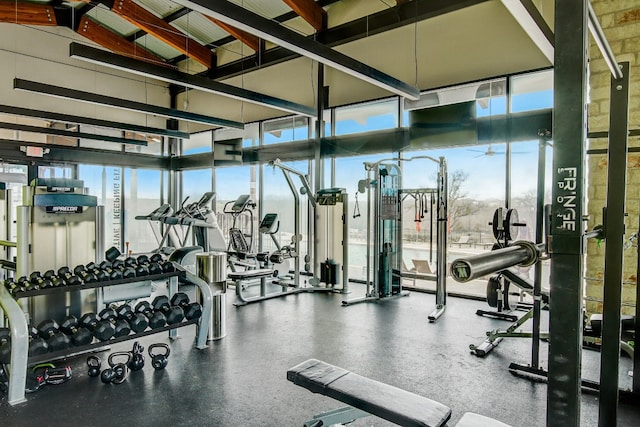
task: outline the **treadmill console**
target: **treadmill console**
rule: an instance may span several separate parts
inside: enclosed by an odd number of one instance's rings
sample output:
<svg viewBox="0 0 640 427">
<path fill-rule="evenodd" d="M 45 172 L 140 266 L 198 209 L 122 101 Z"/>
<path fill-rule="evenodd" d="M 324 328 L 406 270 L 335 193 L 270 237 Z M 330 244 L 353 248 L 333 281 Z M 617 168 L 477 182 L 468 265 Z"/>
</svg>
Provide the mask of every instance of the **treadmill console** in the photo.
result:
<svg viewBox="0 0 640 427">
<path fill-rule="evenodd" d="M 274 232 L 273 229 L 277 221 L 278 213 L 266 213 L 259 225 L 259 232 L 265 234 Z"/>
</svg>

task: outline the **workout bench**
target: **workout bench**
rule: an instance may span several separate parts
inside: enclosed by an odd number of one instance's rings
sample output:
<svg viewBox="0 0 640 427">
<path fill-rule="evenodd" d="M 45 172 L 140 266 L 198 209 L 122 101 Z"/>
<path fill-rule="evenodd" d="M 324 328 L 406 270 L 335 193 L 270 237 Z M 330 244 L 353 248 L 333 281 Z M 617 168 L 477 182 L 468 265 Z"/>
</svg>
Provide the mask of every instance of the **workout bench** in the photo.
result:
<svg viewBox="0 0 640 427">
<path fill-rule="evenodd" d="M 350 405 L 346 407 L 323 413 L 315 416 L 304 424 L 305 427 L 318 427 L 346 423 L 371 415 L 377 416 L 401 426 L 416 427 L 430 427 L 445 426 L 451 415 L 451 409 L 443 404 L 398 388 L 354 373 L 315 359 L 310 359 L 286 371 L 288 380 L 313 392 L 325 395 Z M 478 414 L 467 412 L 455 427 L 510 427 L 506 424 Z"/>
</svg>

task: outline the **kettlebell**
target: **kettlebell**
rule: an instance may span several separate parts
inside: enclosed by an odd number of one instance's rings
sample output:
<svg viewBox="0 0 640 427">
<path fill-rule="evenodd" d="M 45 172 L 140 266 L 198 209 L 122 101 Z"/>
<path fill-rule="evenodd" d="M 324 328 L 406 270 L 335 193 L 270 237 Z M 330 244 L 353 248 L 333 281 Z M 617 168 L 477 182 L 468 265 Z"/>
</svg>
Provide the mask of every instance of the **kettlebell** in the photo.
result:
<svg viewBox="0 0 640 427">
<path fill-rule="evenodd" d="M 112 383 L 113 384 L 119 384 L 123 383 L 126 379 L 128 372 L 127 364 L 131 361 L 132 355 L 130 352 L 115 352 L 110 355 L 108 359 L 108 363 L 110 367 L 102 371 L 101 375 L 101 381 L 106 384 Z M 125 357 L 126 355 L 127 359 L 126 362 L 117 363 L 113 360 L 117 357 Z"/>
<path fill-rule="evenodd" d="M 131 358 L 127 364 L 128 368 L 132 371 L 138 371 L 143 369 L 145 363 L 144 352 L 144 347 L 136 341 L 133 345 L 133 348 L 131 352 Z"/>
<path fill-rule="evenodd" d="M 155 370 L 159 370 L 163 369 L 167 366 L 168 362 L 168 357 L 170 353 L 170 349 L 168 345 L 164 343 L 156 343 L 149 346 L 148 351 L 149 355 L 151 358 L 151 364 Z M 165 349 L 163 353 L 154 354 L 153 350 L 157 348 Z"/>
<path fill-rule="evenodd" d="M 100 375 L 101 367 L 101 363 L 100 359 L 96 356 L 93 356 L 93 355 L 88 357 L 86 362 L 88 367 L 88 375 L 91 377 L 96 377 Z"/>
</svg>

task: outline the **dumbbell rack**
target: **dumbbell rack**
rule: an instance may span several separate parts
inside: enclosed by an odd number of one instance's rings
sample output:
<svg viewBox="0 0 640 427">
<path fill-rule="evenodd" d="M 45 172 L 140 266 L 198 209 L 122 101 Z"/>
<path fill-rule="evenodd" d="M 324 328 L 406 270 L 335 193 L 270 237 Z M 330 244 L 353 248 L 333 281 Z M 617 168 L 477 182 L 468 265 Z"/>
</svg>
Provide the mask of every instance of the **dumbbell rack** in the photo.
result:
<svg viewBox="0 0 640 427">
<path fill-rule="evenodd" d="M 207 283 L 187 271 L 180 265 L 174 264 L 176 268 L 175 272 L 108 281 L 22 292 L 12 296 L 4 286 L 0 286 L 0 306 L 8 319 L 11 331 L 11 353 L 9 377 L 8 404 L 13 405 L 25 402 L 25 391 L 27 367 L 30 365 L 71 356 L 75 354 L 121 342 L 163 332 L 169 332 L 169 336 L 173 338 L 177 336 L 176 329 L 187 325 L 198 324 L 195 348 L 202 349 L 207 347 L 207 337 L 212 311 L 213 295 Z M 180 323 L 125 336 L 97 342 L 81 346 L 74 346 L 64 350 L 28 357 L 29 337 L 29 331 L 27 323 L 27 316 L 23 311 L 18 302 L 19 298 L 33 297 L 50 294 L 109 287 L 145 281 L 168 280 L 168 290 L 170 294 L 175 294 L 178 290 L 178 280 L 180 276 L 188 282 L 198 286 L 201 295 L 202 315 L 199 319 L 186 321 Z"/>
</svg>

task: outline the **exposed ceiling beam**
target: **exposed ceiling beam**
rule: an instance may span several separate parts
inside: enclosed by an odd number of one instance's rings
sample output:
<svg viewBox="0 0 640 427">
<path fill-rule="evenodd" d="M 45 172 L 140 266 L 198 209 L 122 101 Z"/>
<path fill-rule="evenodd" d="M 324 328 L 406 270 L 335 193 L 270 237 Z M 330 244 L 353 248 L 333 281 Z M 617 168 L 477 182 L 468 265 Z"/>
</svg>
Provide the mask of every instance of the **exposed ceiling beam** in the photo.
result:
<svg viewBox="0 0 640 427">
<path fill-rule="evenodd" d="M 162 107 L 114 97 L 86 92 L 37 82 L 14 78 L 14 89 L 23 90 L 61 98 L 70 99 L 93 104 L 104 105 L 126 110 L 155 115 L 169 118 L 206 124 L 216 126 L 244 129 L 243 123 L 170 108 Z"/>
<path fill-rule="evenodd" d="M 167 82 L 235 99 L 265 106 L 288 112 L 313 117 L 317 116 L 315 108 L 310 107 L 278 98 L 214 81 L 204 77 L 193 75 L 169 68 L 157 66 L 118 55 L 88 46 L 73 42 L 70 46 L 70 57 L 98 64 L 144 76 L 158 79 Z"/>
<path fill-rule="evenodd" d="M 492 0 L 414 0 L 408 3 L 390 8 L 381 11 L 323 31 L 313 36 L 318 42 L 330 47 L 334 47 L 370 36 L 432 18 L 486 2 Z M 219 66 L 208 73 L 209 77 L 216 79 L 224 79 L 240 75 L 261 68 L 277 64 L 300 57 L 299 53 L 289 51 L 280 46 L 277 46 L 260 53 L 260 58 L 250 57 Z"/>
<path fill-rule="evenodd" d="M 131 0 L 115 0 L 113 5 L 112 10 L 126 20 L 169 45 L 208 68 L 211 68 L 213 63 L 213 55 L 211 50 L 186 36 L 177 29 Z"/>
<path fill-rule="evenodd" d="M 57 25 L 54 9 L 52 6 L 45 4 L 9 1 L 0 1 L 0 22 L 30 25 L 53 26 Z"/>
<path fill-rule="evenodd" d="M 234 27 L 233 26 L 209 16 L 205 17 L 238 40 L 243 43 L 256 52 L 258 52 L 259 48 L 260 42 L 258 37 L 252 34 Z"/>
<path fill-rule="evenodd" d="M 320 31 L 326 29 L 327 21 L 327 14 L 325 10 L 313 0 L 283 0 L 288 6 L 313 27 L 316 31 Z"/>
<path fill-rule="evenodd" d="M 60 136 L 73 138 L 94 140 L 117 143 L 121 143 L 147 146 L 147 141 L 126 138 L 95 134 L 65 130 L 63 129 L 49 128 L 19 124 L 0 122 L 0 128 L 17 131 Z M 24 143 L 28 146 L 28 141 Z"/>
<path fill-rule="evenodd" d="M 164 62 L 161 58 L 157 56 L 140 46 L 128 40 L 85 15 L 81 19 L 77 32 L 86 38 L 114 52 L 124 55 L 149 61 L 156 63 L 163 64 Z"/>
<path fill-rule="evenodd" d="M 155 128 L 124 123 L 71 115 L 24 108 L 5 105 L 0 105 L 0 113 L 37 118 L 54 121 L 63 122 L 74 124 L 83 124 L 101 127 L 135 132 L 147 135 L 159 135 L 185 139 L 189 139 L 190 135 L 188 133 L 175 130 Z"/>
<path fill-rule="evenodd" d="M 540 13 L 537 7 L 533 4 L 532 0 L 500 0 L 503 4 L 551 64 L 554 64 L 554 36 L 553 32 Z"/>
<path fill-rule="evenodd" d="M 265 40 L 270 41 L 302 55 L 339 70 L 396 94 L 415 100 L 419 98 L 419 90 L 414 87 L 391 76 L 313 40 L 297 33 L 279 24 L 247 10 L 226 0 L 176 0 L 176 2 L 211 17 L 218 19 L 245 31 L 252 33 Z"/>
<path fill-rule="evenodd" d="M 171 160 L 167 157 L 157 156 L 132 152 L 127 152 L 124 156 L 122 151 L 107 151 L 81 147 L 71 146 L 63 146 L 48 144 L 21 141 L 9 139 L 0 139 L 0 158 L 5 160 L 10 159 L 23 162 L 26 156 L 21 150 L 21 146 L 37 146 L 49 149 L 46 159 L 50 161 L 58 161 L 88 164 L 95 164 L 109 166 L 117 166 L 145 168 L 150 169 L 169 169 Z"/>
</svg>

